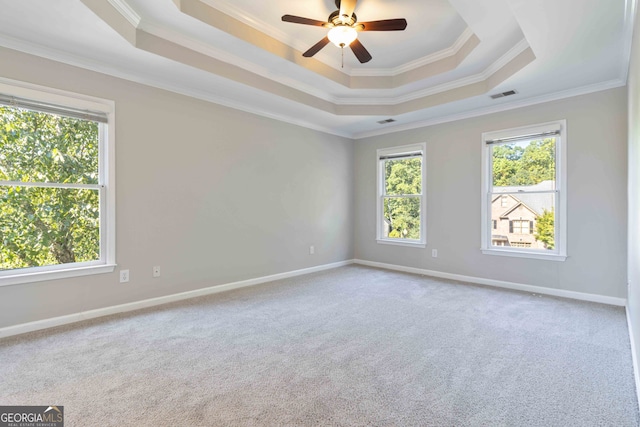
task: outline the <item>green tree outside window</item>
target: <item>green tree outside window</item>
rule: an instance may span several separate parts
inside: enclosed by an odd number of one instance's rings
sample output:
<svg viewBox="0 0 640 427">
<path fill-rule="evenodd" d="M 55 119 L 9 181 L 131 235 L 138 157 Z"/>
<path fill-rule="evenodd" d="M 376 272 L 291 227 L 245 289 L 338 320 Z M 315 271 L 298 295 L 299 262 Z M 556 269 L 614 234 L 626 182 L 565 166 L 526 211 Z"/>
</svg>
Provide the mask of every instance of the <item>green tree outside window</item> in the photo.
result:
<svg viewBox="0 0 640 427">
<path fill-rule="evenodd" d="M 11 107 L 0 107 L 0 182 L 0 240 L 0 266 L 2 270 L 100 260 L 100 206 L 98 189 L 74 188 L 74 184 L 99 184 L 99 126 L 96 122 Z M 64 184 L 62 188 L 48 187 L 47 184 Z"/>
</svg>

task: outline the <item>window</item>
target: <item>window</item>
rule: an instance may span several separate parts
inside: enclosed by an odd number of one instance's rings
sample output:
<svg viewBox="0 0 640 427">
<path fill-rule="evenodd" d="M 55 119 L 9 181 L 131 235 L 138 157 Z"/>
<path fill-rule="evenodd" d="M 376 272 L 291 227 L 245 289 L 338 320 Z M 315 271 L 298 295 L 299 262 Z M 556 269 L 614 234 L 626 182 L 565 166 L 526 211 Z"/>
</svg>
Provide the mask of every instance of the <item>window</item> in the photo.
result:
<svg viewBox="0 0 640 427">
<path fill-rule="evenodd" d="M 566 257 L 566 120 L 533 126 L 483 133 L 482 218 L 482 251 L 486 254 L 512 256 L 564 261 Z"/>
<path fill-rule="evenodd" d="M 426 203 L 424 185 L 426 181 L 425 160 L 426 145 L 424 143 L 414 145 L 377 150 L 378 170 L 377 241 L 383 243 L 422 247 L 426 247 Z"/>
<path fill-rule="evenodd" d="M 113 271 L 115 254 L 113 167 L 113 144 L 109 144 L 112 106 L 107 101 L 99 102 L 18 86 L 10 86 L 0 82 L 0 241 L 0 285 L 12 284 Z"/>
<path fill-rule="evenodd" d="M 510 233 L 521 234 L 529 234 L 533 232 L 533 221 L 523 220 L 512 220 L 510 226 Z"/>
</svg>

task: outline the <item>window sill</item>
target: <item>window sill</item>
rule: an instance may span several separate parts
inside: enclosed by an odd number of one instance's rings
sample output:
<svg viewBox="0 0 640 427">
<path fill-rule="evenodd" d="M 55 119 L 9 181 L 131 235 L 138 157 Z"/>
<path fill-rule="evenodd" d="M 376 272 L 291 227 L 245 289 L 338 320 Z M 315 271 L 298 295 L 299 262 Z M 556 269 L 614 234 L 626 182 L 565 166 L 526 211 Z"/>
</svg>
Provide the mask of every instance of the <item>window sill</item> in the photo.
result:
<svg viewBox="0 0 640 427">
<path fill-rule="evenodd" d="M 567 257 L 566 255 L 531 252 L 510 250 L 490 249 L 482 249 L 482 253 L 486 255 L 492 255 L 524 258 L 544 260 L 563 262 L 565 261 Z"/>
<path fill-rule="evenodd" d="M 426 248 L 426 243 L 408 241 L 404 240 L 399 240 L 401 241 L 382 239 L 377 239 L 377 243 L 382 244 L 400 246 L 412 247 L 421 248 Z"/>
<path fill-rule="evenodd" d="M 116 266 L 115 264 L 109 264 L 105 265 L 80 267 L 57 270 L 42 271 L 9 275 L 11 276 L 0 277 L 0 286 L 5 286 L 28 283 L 43 281 L 60 279 L 83 276 L 90 275 L 110 273 L 114 271 Z"/>
</svg>

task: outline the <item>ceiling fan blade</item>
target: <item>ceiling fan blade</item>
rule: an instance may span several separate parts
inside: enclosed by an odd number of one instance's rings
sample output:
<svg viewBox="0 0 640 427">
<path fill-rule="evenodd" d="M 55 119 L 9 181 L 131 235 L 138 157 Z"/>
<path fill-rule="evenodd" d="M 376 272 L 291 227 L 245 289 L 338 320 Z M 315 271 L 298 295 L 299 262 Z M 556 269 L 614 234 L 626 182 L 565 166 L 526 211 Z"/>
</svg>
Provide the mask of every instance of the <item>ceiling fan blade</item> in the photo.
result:
<svg viewBox="0 0 640 427">
<path fill-rule="evenodd" d="M 367 50 L 357 38 L 350 45 L 351 49 L 357 58 L 361 63 L 365 63 L 371 60 L 373 58 Z"/>
<path fill-rule="evenodd" d="M 301 17 L 290 15 L 283 15 L 281 19 L 285 22 L 295 23 L 300 24 L 318 26 L 324 26 L 328 23 L 327 22 Z"/>
<path fill-rule="evenodd" d="M 349 20 L 353 14 L 356 6 L 357 0 L 340 0 L 340 7 L 339 5 L 340 12 L 339 12 L 341 17 L 345 17 L 346 15 L 345 21 Z"/>
<path fill-rule="evenodd" d="M 315 55 L 317 53 L 330 42 L 329 38 L 325 36 L 325 37 L 305 52 L 303 54 L 304 57 L 311 57 Z"/>
<path fill-rule="evenodd" d="M 402 18 L 400 19 L 394 19 L 382 20 L 367 22 L 362 22 L 358 24 L 364 27 L 359 30 L 361 31 L 401 31 L 406 29 L 407 25 L 406 19 Z"/>
</svg>

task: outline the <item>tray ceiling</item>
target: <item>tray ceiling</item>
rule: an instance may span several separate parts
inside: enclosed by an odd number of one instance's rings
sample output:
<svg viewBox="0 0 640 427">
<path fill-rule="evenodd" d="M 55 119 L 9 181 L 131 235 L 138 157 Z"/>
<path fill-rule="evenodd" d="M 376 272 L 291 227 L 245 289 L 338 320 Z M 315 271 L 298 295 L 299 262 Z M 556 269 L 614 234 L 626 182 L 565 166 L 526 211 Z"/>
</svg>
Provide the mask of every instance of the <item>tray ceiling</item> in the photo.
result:
<svg viewBox="0 0 640 427">
<path fill-rule="evenodd" d="M 355 138 L 436 123 L 626 84 L 635 0 L 481 0 L 358 0 L 355 11 L 359 22 L 405 17 L 409 25 L 405 31 L 359 33 L 358 38 L 374 58 L 361 65 L 350 50 L 345 49 L 343 67 L 341 50 L 330 43 L 311 59 L 301 54 L 325 36 L 326 28 L 281 22 L 281 15 L 290 14 L 324 21 L 336 8 L 333 0 L 316 0 L 255 2 L 251 0 L 35 0 L 26 2 L 0 0 L 0 46 L 14 49 L 166 89 L 319 130 Z M 512 90 L 518 94 L 494 100 L 489 95 Z M 388 117 L 396 120 L 390 124 L 377 124 Z"/>
</svg>

